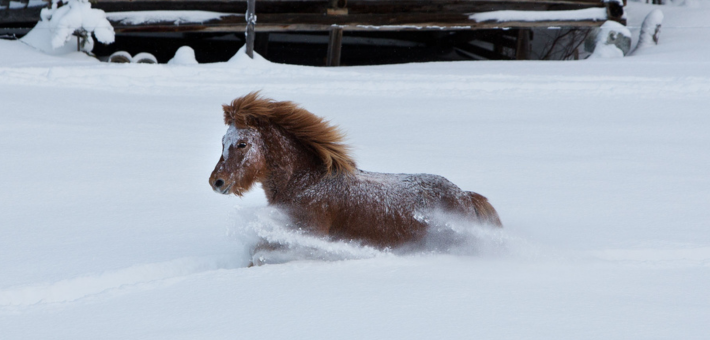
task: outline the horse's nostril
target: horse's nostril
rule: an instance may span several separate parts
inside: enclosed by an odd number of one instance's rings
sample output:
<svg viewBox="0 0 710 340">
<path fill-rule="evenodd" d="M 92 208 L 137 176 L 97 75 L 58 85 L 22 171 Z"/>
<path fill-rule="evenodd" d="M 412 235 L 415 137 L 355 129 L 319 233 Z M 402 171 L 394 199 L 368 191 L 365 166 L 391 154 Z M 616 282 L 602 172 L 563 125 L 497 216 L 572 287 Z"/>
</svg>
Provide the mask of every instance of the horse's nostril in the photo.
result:
<svg viewBox="0 0 710 340">
<path fill-rule="evenodd" d="M 224 181 L 220 179 L 218 179 L 215 183 L 215 187 L 219 188 L 220 187 L 223 185 L 224 185 Z"/>
</svg>

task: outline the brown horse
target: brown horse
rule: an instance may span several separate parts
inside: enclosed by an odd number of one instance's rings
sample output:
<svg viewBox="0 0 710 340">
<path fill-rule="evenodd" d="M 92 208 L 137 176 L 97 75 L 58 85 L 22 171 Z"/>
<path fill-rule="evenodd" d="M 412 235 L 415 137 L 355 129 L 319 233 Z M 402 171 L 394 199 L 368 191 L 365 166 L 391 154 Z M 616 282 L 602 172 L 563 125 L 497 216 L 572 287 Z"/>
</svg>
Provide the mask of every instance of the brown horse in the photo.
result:
<svg viewBox="0 0 710 340">
<path fill-rule="evenodd" d="M 261 183 L 270 204 L 284 210 L 296 227 L 311 233 L 337 240 L 355 240 L 380 248 L 394 248 L 424 238 L 429 224 L 428 214 L 436 210 L 457 214 L 469 220 L 501 226 L 498 215 L 485 197 L 473 192 L 464 191 L 443 177 L 429 174 L 388 174 L 368 172 L 357 169 L 342 140 L 342 135 L 336 128 L 304 109 L 290 102 L 281 102 L 263 98 L 257 93 L 251 93 L 233 101 L 230 105 L 223 105 L 225 123 L 229 127 L 223 138 L 223 153 L 208 181 L 217 193 L 241 195 L 257 182 Z"/>
</svg>

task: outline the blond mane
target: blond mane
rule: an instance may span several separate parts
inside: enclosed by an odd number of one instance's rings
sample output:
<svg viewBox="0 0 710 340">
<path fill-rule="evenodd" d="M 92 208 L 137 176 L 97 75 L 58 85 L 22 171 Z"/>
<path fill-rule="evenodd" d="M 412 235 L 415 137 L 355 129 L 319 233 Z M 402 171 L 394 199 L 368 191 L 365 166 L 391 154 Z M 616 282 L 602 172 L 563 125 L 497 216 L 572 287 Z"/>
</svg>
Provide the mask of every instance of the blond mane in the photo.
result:
<svg viewBox="0 0 710 340">
<path fill-rule="evenodd" d="M 229 125 L 233 124 L 239 128 L 245 128 L 249 126 L 251 121 L 265 120 L 280 127 L 316 154 L 323 161 L 328 173 L 352 173 L 355 169 L 355 163 L 349 154 L 349 148 L 342 143 L 343 135 L 338 129 L 319 117 L 289 101 L 276 101 L 260 96 L 259 92 L 252 92 L 244 96 L 236 99 L 229 105 L 223 105 L 225 124 Z"/>
</svg>

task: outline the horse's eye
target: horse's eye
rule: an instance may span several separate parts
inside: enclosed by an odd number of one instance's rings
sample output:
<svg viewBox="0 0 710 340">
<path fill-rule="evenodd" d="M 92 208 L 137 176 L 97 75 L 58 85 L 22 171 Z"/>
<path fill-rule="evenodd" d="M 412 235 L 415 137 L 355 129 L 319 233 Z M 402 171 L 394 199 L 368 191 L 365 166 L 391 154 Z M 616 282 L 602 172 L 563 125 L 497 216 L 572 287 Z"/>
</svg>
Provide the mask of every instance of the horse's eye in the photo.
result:
<svg viewBox="0 0 710 340">
<path fill-rule="evenodd" d="M 242 143 L 238 143 L 237 147 L 240 148 L 244 148 L 248 145 L 246 143 L 240 142 Z"/>
</svg>

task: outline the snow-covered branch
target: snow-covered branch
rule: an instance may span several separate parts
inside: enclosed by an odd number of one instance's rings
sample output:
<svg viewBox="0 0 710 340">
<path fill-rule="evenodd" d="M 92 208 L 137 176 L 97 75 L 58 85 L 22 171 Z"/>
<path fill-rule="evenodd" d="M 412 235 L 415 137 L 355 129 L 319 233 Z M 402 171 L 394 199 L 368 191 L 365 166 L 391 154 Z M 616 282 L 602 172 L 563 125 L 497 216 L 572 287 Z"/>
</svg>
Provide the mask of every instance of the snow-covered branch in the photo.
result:
<svg viewBox="0 0 710 340">
<path fill-rule="evenodd" d="M 89 38 L 92 32 L 98 41 L 107 44 L 114 42 L 115 38 L 115 34 L 113 28 L 107 19 L 104 11 L 97 9 L 92 9 L 88 0 L 69 0 L 63 7 L 58 7 L 58 0 L 52 0 L 52 8 L 46 8 L 41 11 L 41 20 L 48 23 L 51 34 L 51 44 L 54 49 L 63 46 L 71 37 L 76 31 L 86 30 Z"/>
</svg>

